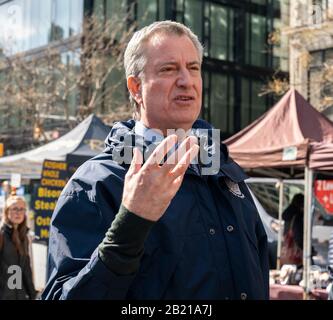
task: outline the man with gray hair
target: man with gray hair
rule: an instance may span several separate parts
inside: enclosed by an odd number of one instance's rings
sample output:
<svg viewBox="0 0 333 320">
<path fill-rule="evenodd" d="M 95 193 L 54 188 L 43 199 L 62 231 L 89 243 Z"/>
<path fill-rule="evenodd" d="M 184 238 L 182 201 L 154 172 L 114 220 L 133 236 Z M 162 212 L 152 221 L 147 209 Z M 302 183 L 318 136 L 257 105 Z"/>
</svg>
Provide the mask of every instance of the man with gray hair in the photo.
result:
<svg viewBox="0 0 333 320">
<path fill-rule="evenodd" d="M 244 181 L 247 177 L 240 167 L 228 156 L 228 151 L 210 124 L 198 119 L 202 101 L 202 84 L 201 69 L 203 50 L 199 41 L 189 28 L 177 22 L 161 21 L 152 24 L 136 32 L 128 44 L 124 59 L 128 89 L 131 101 L 135 109 L 135 120 L 116 123 L 107 138 L 104 152 L 83 164 L 76 172 L 65 187 L 59 199 L 51 221 L 49 249 L 49 278 L 42 299 L 268 299 L 268 261 L 267 238 L 258 213 Z"/>
</svg>

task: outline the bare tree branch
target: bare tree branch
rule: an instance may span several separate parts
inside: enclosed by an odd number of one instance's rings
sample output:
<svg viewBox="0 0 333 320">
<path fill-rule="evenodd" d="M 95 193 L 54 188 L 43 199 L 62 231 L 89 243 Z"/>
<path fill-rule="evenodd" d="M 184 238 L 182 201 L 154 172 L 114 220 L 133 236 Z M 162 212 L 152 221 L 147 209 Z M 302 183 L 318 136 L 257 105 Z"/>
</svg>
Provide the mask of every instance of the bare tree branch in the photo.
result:
<svg viewBox="0 0 333 320">
<path fill-rule="evenodd" d="M 93 113 L 101 113 L 101 105 L 107 106 L 104 110 L 108 112 L 107 119 L 121 120 L 131 115 L 131 111 L 126 98 L 126 93 L 120 89 L 124 87 L 125 79 L 122 71 L 123 63 L 123 56 L 127 43 L 135 29 L 135 25 L 127 26 L 127 17 L 115 17 L 111 20 L 104 20 L 94 16 L 84 18 L 83 32 L 78 36 L 60 41 L 53 45 L 49 45 L 39 52 L 28 52 L 11 56 L 0 53 L 0 75 L 3 79 L 0 83 L 0 89 L 2 96 L 0 103 L 0 110 L 5 117 L 16 117 L 18 123 L 25 124 L 31 128 L 31 133 L 35 132 L 35 140 L 48 141 L 45 124 L 45 119 L 50 115 L 64 116 L 67 122 L 72 114 L 70 100 L 76 99 L 77 103 L 74 107 L 78 121 Z M 123 100 L 116 97 L 123 96 Z"/>
</svg>

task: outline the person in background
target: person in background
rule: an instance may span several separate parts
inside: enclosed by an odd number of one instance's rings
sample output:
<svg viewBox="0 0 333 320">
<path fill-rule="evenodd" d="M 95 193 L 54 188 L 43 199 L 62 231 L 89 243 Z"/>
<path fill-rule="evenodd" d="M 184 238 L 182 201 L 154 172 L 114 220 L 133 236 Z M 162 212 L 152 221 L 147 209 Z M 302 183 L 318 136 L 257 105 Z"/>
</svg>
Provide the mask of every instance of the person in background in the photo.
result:
<svg viewBox="0 0 333 320">
<path fill-rule="evenodd" d="M 285 222 L 284 235 L 286 235 L 290 228 L 292 228 L 295 242 L 299 248 L 303 250 L 303 232 L 304 210 L 304 195 L 300 193 L 294 196 L 290 204 L 283 213 L 282 217 Z"/>
<path fill-rule="evenodd" d="M 285 210 L 282 215 L 282 217 L 285 223 L 284 228 L 284 237 L 282 246 L 281 251 L 281 265 L 288 264 L 292 264 L 296 265 L 300 268 L 302 265 L 303 259 L 303 223 L 304 219 L 303 215 L 304 203 L 304 198 L 303 194 L 299 193 L 294 196 L 289 206 Z"/>
<path fill-rule="evenodd" d="M 32 300 L 36 298 L 36 291 L 34 287 L 31 267 L 30 263 L 29 248 L 28 229 L 26 221 L 27 219 L 26 215 L 27 207 L 25 200 L 18 196 L 12 195 L 7 198 L 5 205 L 0 228 L 0 300 Z M 20 271 L 16 269 L 9 270 L 13 266 L 18 266 Z M 11 280 L 11 277 L 19 277 L 22 279 Z"/>
</svg>

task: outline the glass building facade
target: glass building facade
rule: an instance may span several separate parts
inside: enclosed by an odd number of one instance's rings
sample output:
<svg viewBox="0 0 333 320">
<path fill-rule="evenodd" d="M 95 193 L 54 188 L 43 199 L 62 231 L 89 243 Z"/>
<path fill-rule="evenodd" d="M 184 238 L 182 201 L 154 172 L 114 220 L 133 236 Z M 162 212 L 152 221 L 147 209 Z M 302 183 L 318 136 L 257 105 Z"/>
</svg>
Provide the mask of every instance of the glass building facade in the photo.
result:
<svg viewBox="0 0 333 320">
<path fill-rule="evenodd" d="M 84 14 L 95 14 L 106 19 L 131 13 L 132 19 L 141 27 L 157 20 L 169 19 L 184 23 L 196 33 L 204 46 L 204 57 L 202 73 L 204 85 L 202 116 L 222 131 L 223 138 L 227 138 L 244 127 L 264 113 L 274 102 L 270 96 L 258 97 L 262 87 L 286 58 L 282 53 L 268 44 L 267 40 L 270 33 L 280 26 L 280 7 L 282 0 L 213 0 L 85 0 L 20 0 L 0 1 L 0 25 L 5 26 L 0 32 L 0 45 L 8 52 L 15 53 L 40 47 L 81 33 Z M 125 101 L 128 97 L 125 84 L 118 95 Z M 107 113 L 102 104 L 99 111 Z M 110 79 L 111 82 L 118 79 Z"/>
<path fill-rule="evenodd" d="M 57 49 L 60 53 L 63 65 L 74 65 L 79 72 L 80 64 L 66 47 L 66 42 L 78 35 L 82 32 L 82 28 L 84 16 L 84 0 L 0 0 L 0 53 L 8 57 L 21 53 L 29 59 L 34 58 L 39 59 L 43 57 L 43 53 L 50 45 Z M 32 134 L 33 128 L 30 117 L 24 114 L 30 111 L 25 110 L 24 106 L 17 109 L 17 110 L 8 106 L 9 111 L 3 112 L 6 107 L 6 101 L 1 100 L 0 114 L 0 140 L 5 143 L 5 148 L 6 154 L 16 153 L 27 148 L 32 148 L 34 142 Z M 45 130 L 59 127 L 62 134 L 69 129 L 64 124 L 64 103 L 68 107 L 70 116 L 75 116 L 78 101 L 75 94 L 71 94 L 65 102 L 61 104 L 57 103 L 53 104 L 52 110 L 42 115 L 45 119 Z M 6 70 L 0 70 L 0 81 L 9 81 L 6 77 Z M 36 91 L 43 92 L 42 83 Z M 77 40 L 77 49 L 80 50 L 80 42 Z M 61 44 L 57 48 L 57 43 Z"/>
<path fill-rule="evenodd" d="M 12 54 L 37 48 L 48 44 L 53 41 L 68 38 L 81 32 L 83 17 L 84 4 L 82 0 L 12 0 L 10 1 L 4 1 L 0 2 L 0 19 L 1 23 L 0 40 L 0 44 L 6 54 Z"/>
</svg>

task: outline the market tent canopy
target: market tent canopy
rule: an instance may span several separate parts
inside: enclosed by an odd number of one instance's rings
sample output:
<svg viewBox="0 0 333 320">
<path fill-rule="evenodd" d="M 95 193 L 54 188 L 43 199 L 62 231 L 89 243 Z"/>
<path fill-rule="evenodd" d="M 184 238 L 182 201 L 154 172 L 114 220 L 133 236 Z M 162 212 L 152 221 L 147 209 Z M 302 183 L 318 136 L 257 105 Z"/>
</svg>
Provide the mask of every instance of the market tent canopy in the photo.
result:
<svg viewBox="0 0 333 320">
<path fill-rule="evenodd" d="M 333 124 L 329 119 L 314 108 L 294 89 L 290 89 L 277 104 L 258 119 L 238 133 L 226 140 L 225 142 L 228 146 L 231 155 L 235 161 L 245 168 L 273 168 L 294 166 L 295 167 L 304 167 L 308 164 L 311 169 L 325 170 L 330 167 L 333 168 Z"/>
<path fill-rule="evenodd" d="M 290 89 L 277 104 L 257 120 L 241 131 L 225 141 L 228 146 L 231 155 L 242 167 L 263 173 L 285 177 L 283 170 L 290 170 L 291 176 L 295 177 L 294 169 L 301 169 L 304 179 L 304 227 L 303 278 L 305 286 L 305 293 L 309 292 L 310 285 L 311 231 L 313 211 L 313 189 L 314 171 L 325 171 L 333 169 L 333 123 L 309 104 L 295 89 Z M 281 180 L 279 190 L 279 220 L 282 221 L 283 199 L 283 180 Z M 278 267 L 280 264 L 282 232 L 280 228 L 278 246 Z"/>
<path fill-rule="evenodd" d="M 310 162 L 310 168 L 316 170 L 333 171 L 333 143 L 329 142 L 331 143 L 314 143 L 311 145 Z"/>
<path fill-rule="evenodd" d="M 17 173 L 21 174 L 22 178 L 33 179 L 39 179 L 41 175 L 43 161 L 46 159 L 62 161 L 67 161 L 71 156 L 71 160 L 77 163 L 82 162 L 94 156 L 104 149 L 104 141 L 110 131 L 110 127 L 104 124 L 99 118 L 94 115 L 90 115 L 76 127 L 66 134 L 58 139 L 35 149 L 16 155 L 0 158 L 0 179 L 9 179 L 12 173 Z"/>
</svg>

